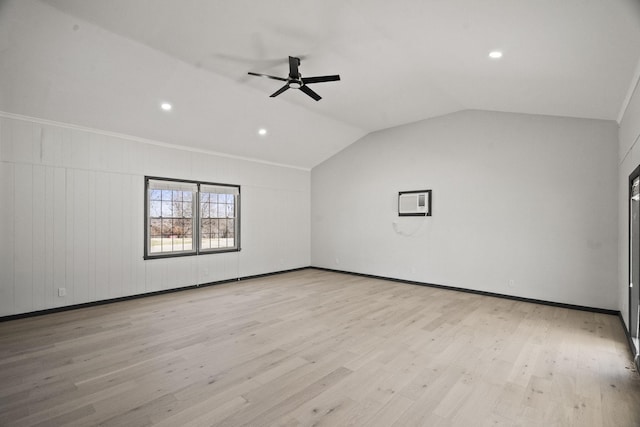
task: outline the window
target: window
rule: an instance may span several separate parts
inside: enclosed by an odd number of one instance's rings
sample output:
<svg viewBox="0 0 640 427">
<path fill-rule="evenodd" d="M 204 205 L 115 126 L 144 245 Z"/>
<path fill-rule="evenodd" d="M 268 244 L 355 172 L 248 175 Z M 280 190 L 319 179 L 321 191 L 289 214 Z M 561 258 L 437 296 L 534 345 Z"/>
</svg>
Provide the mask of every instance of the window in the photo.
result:
<svg viewBox="0 0 640 427">
<path fill-rule="evenodd" d="M 239 213 L 240 187 L 236 185 L 218 184 L 190 181 L 183 181 L 164 178 L 145 177 L 145 259 L 151 258 L 235 251 L 240 250 L 239 239 Z"/>
</svg>

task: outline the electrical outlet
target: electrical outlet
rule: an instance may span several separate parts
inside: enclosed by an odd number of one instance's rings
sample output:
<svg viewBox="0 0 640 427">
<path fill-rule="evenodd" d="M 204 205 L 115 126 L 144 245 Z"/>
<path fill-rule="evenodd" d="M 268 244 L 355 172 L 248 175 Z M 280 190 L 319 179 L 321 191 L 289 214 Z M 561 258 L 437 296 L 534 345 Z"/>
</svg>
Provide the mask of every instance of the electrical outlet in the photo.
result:
<svg viewBox="0 0 640 427">
<path fill-rule="evenodd" d="M 66 296 L 66 288 L 62 287 L 63 288 L 58 288 L 58 297 L 62 297 Z"/>
<path fill-rule="evenodd" d="M 515 286 L 515 282 L 514 279 L 510 279 L 508 282 L 508 286 L 512 288 Z"/>
</svg>

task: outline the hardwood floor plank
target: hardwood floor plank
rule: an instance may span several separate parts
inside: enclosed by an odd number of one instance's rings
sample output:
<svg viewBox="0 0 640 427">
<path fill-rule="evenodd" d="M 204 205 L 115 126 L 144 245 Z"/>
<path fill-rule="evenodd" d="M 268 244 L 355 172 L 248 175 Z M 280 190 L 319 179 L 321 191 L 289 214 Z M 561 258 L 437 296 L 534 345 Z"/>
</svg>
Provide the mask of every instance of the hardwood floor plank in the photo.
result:
<svg viewBox="0 0 640 427">
<path fill-rule="evenodd" d="M 409 399 L 398 394 L 397 394 L 383 406 L 378 409 L 371 412 L 361 425 L 364 425 L 372 427 L 385 427 L 393 425 L 405 412 L 410 406 L 414 404 L 414 400 Z"/>
<path fill-rule="evenodd" d="M 56 425 L 197 426 L 275 425 L 288 426 L 332 425 L 397 426 L 423 425 L 438 426 L 538 426 L 543 425 L 574 426 L 640 426 L 640 380 L 629 355 L 624 333 L 618 317 L 317 270 L 306 270 L 0 323 L 0 426 Z"/>
<path fill-rule="evenodd" d="M 307 385 L 293 393 L 283 394 L 287 397 L 274 405 L 272 401 L 262 399 L 252 400 L 249 393 L 243 397 L 251 404 L 253 401 L 253 406 L 235 416 L 230 417 L 222 421 L 221 426 L 254 425 L 267 425 L 289 413 L 304 403 L 312 399 L 326 389 L 332 387 L 353 372 L 345 367 L 340 367 Z M 305 376 L 305 380 L 301 385 L 309 382 Z"/>
</svg>

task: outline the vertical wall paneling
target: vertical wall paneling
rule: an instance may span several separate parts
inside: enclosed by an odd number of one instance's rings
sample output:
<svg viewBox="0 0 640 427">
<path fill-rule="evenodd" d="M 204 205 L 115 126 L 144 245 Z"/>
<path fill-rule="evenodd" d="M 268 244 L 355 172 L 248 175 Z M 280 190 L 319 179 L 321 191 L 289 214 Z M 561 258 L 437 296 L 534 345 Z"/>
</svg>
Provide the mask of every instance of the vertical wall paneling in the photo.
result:
<svg viewBox="0 0 640 427">
<path fill-rule="evenodd" d="M 96 194 L 97 192 L 95 174 L 96 175 L 95 171 L 87 171 L 87 197 L 86 201 L 87 217 L 87 268 L 86 295 L 87 301 L 92 301 L 96 300 L 96 277 L 95 273 L 96 269 L 96 229 L 97 225 L 96 216 Z"/>
<path fill-rule="evenodd" d="M 33 187 L 33 166 L 29 164 L 17 163 L 15 167 L 15 176 L 16 190 L 14 196 L 15 201 L 14 222 L 15 232 L 14 251 L 15 257 L 14 261 L 15 275 L 14 279 L 15 297 L 15 306 L 22 311 L 30 311 L 34 309 L 33 304 L 33 203 L 32 195 Z M 24 141 L 26 145 L 30 145 L 30 140 Z"/>
<path fill-rule="evenodd" d="M 136 294 L 144 293 L 146 288 L 145 275 L 145 262 L 143 261 L 144 229 L 144 221 L 143 217 L 144 207 L 144 182 L 142 176 L 134 176 L 132 179 L 132 191 L 131 195 L 132 199 L 132 204 L 137 214 L 131 215 L 131 220 L 134 227 L 134 231 L 131 237 L 131 245 L 134 256 L 135 282 L 136 287 L 134 290 Z"/>
<path fill-rule="evenodd" d="M 75 204 L 75 194 L 74 192 L 76 171 L 66 167 L 66 197 L 65 201 L 66 213 L 65 239 L 66 257 L 66 269 L 65 273 L 66 281 L 66 295 L 65 297 L 70 304 L 76 303 L 74 288 L 75 270 L 74 258 L 75 252 L 74 248 L 75 236 L 75 227 L 76 211 L 74 210 Z"/>
<path fill-rule="evenodd" d="M 14 296 L 14 268 L 15 260 L 14 241 L 15 237 L 14 228 L 14 199 L 15 179 L 14 164 L 0 160 L 0 220 L 0 233 L 3 243 L 0 247 L 0 315 L 8 315 L 16 312 L 16 308 Z M 8 155 L 8 151 L 3 151 L 3 155 Z M 2 137 L 4 140 L 4 129 L 2 129 Z"/>
<path fill-rule="evenodd" d="M 70 148 L 70 152 L 65 152 L 65 157 L 68 158 L 68 167 L 87 169 L 87 165 L 89 164 L 90 152 L 90 145 L 87 140 L 85 132 L 78 130 L 69 130 L 70 138 L 68 146 Z"/>
<path fill-rule="evenodd" d="M 44 193 L 45 197 L 42 213 L 45 223 L 45 229 L 42 243 L 43 245 L 45 257 L 45 281 L 44 285 L 45 301 L 45 307 L 53 307 L 56 298 L 55 289 L 54 259 L 55 249 L 54 231 L 55 229 L 55 173 L 56 169 L 48 166 L 45 169 Z"/>
<path fill-rule="evenodd" d="M 89 191 L 88 172 L 84 170 L 75 170 L 73 182 L 73 196 L 72 200 L 74 216 L 73 229 L 73 270 L 74 296 L 74 303 L 81 303 L 89 301 L 89 287 L 87 286 L 89 277 Z"/>
<path fill-rule="evenodd" d="M 133 294 L 135 287 L 133 283 L 133 269 L 134 255 L 132 251 L 132 243 L 131 238 L 134 228 L 132 221 L 135 218 L 140 218 L 135 210 L 135 206 L 132 202 L 132 194 L 136 191 L 132 184 L 132 177 L 128 175 L 121 175 L 122 183 L 122 193 L 121 197 L 122 201 L 122 226 L 119 234 L 121 253 L 121 259 L 122 263 L 121 267 L 122 275 L 121 280 L 122 284 L 123 294 L 128 295 Z"/>
<path fill-rule="evenodd" d="M 9 118 L 0 115 L 0 230 L 3 240 L 0 250 L 0 316 L 169 289 L 306 266 L 310 265 L 309 226 L 310 172 L 193 152 L 64 125 L 41 123 L 36 119 Z M 238 252 L 143 261 L 143 239 L 144 175 L 153 175 L 242 185 L 242 251 Z M 57 295 L 60 288 L 66 288 L 66 296 Z"/>
<path fill-rule="evenodd" d="M 3 118 L 0 122 L 0 160 L 10 162 L 8 161 L 14 162 L 13 149 L 13 123 L 11 120 Z"/>
<path fill-rule="evenodd" d="M 102 142 L 107 138 L 100 134 L 90 133 L 87 137 L 87 141 L 86 141 L 89 146 L 89 161 L 88 165 L 89 169 L 94 170 L 107 170 L 105 159 L 107 155 L 106 144 Z"/>
<path fill-rule="evenodd" d="M 42 131 L 41 146 L 42 160 L 41 160 L 44 165 L 57 166 L 63 165 L 63 156 L 62 133 L 66 130 L 52 126 L 43 126 Z"/>
<path fill-rule="evenodd" d="M 109 234 L 108 245 L 109 249 L 108 253 L 109 273 L 109 298 L 113 298 L 122 296 L 122 228 L 123 220 L 122 216 L 123 210 L 123 192 L 122 175 L 113 173 L 110 177 L 110 183 L 107 195 L 109 201 L 108 206 L 108 229 Z"/>
<path fill-rule="evenodd" d="M 46 237 L 46 225 L 47 223 L 45 215 L 46 205 L 46 167 L 39 165 L 33 165 L 32 205 L 32 253 L 33 259 L 32 263 L 33 273 L 33 309 L 39 310 L 46 307 L 46 248 L 45 243 Z"/>
<path fill-rule="evenodd" d="M 109 298 L 108 286 L 109 280 L 109 224 L 108 220 L 109 206 L 109 202 L 107 196 L 109 193 L 109 176 L 103 172 L 97 172 L 95 176 L 95 220 L 96 224 L 95 231 L 95 299 L 100 300 Z"/>
<path fill-rule="evenodd" d="M 67 284 L 66 277 L 66 228 L 67 224 L 66 215 L 66 169 L 57 166 L 54 170 L 54 175 L 53 198 L 54 202 L 53 213 L 54 226 L 53 237 L 53 252 L 54 286 L 53 286 L 54 300 L 53 307 L 67 305 L 66 300 L 69 297 L 57 297 L 57 288 L 66 288 Z"/>
<path fill-rule="evenodd" d="M 39 143 L 40 138 L 34 138 L 35 134 L 39 134 L 40 127 L 28 122 L 21 122 L 15 126 L 15 123 L 11 133 L 12 143 L 12 160 L 19 163 L 27 163 L 31 164 L 34 160 L 34 158 L 40 158 L 35 149 L 34 151 L 34 146 Z"/>
<path fill-rule="evenodd" d="M 61 136 L 61 147 L 62 157 L 60 165 L 66 168 L 73 168 L 74 150 L 72 138 L 73 129 L 63 129 Z"/>
<path fill-rule="evenodd" d="M 153 292 L 165 289 L 167 274 L 167 268 L 172 260 L 161 260 L 149 260 L 145 262 L 146 274 L 146 292 Z"/>
</svg>

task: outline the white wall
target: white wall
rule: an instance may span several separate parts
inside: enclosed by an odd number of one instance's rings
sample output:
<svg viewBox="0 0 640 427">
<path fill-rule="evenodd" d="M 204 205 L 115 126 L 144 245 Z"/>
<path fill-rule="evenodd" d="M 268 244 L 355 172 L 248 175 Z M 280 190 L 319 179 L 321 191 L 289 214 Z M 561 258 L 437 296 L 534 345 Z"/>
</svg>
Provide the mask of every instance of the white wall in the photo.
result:
<svg viewBox="0 0 640 427">
<path fill-rule="evenodd" d="M 629 245 L 628 235 L 629 203 L 629 176 L 640 163 L 640 147 L 638 143 L 640 136 L 640 89 L 636 85 L 621 121 L 619 133 L 619 172 L 618 191 L 619 213 L 619 288 L 619 309 L 627 326 L 629 321 Z"/>
<path fill-rule="evenodd" d="M 131 295 L 307 266 L 310 264 L 309 245 L 310 172 L 304 170 L 206 154 L 75 127 L 34 120 L 24 120 L 4 113 L 0 118 L 0 293 L 0 316 Z M 208 181 L 241 185 L 242 209 L 241 214 L 242 252 L 143 261 L 143 217 L 144 175 Z M 66 287 L 67 297 L 56 296 L 59 287 Z"/>
<path fill-rule="evenodd" d="M 316 266 L 552 301 L 609 309 L 618 309 L 617 286 L 617 215 L 616 176 L 617 126 L 616 122 L 476 111 L 466 111 L 370 134 L 312 170 L 311 183 L 311 263 Z M 433 189 L 433 217 L 397 217 L 397 193 L 402 190 Z"/>
</svg>

